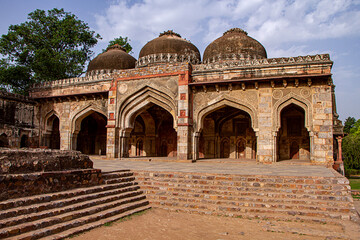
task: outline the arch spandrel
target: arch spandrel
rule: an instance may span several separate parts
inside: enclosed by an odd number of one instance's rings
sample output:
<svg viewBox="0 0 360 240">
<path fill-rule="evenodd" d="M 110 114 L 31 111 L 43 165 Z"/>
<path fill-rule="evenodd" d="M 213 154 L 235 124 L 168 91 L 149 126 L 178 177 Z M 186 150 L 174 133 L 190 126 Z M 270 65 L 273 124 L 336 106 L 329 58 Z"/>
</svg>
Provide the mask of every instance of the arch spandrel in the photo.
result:
<svg viewBox="0 0 360 240">
<path fill-rule="evenodd" d="M 234 98 L 227 96 L 225 97 L 220 97 L 213 100 L 207 105 L 199 108 L 201 109 L 196 113 L 194 115 L 196 118 L 194 122 L 196 122 L 196 132 L 201 132 L 201 131 L 203 127 L 203 123 L 206 116 L 213 112 L 226 106 L 233 107 L 237 109 L 239 109 L 249 114 L 249 115 L 251 119 L 251 125 L 254 130 L 254 131 L 258 131 L 258 120 L 256 108 L 251 105 L 239 99 Z"/>
<path fill-rule="evenodd" d="M 292 92 L 291 92 L 276 102 L 274 105 L 273 117 L 274 121 L 273 130 L 274 132 L 278 132 L 281 126 L 281 113 L 284 108 L 292 104 L 293 104 L 300 107 L 304 110 L 305 114 L 305 126 L 310 133 L 312 130 L 312 109 L 310 101 L 309 101 L 302 97 Z"/>
<path fill-rule="evenodd" d="M 117 126 L 123 129 L 132 129 L 134 122 L 135 118 L 142 112 L 146 110 L 154 104 L 161 107 L 170 113 L 173 118 L 174 128 L 176 129 L 177 125 L 177 121 L 176 106 L 175 101 L 168 95 L 162 92 L 150 87 L 145 87 L 131 95 L 121 103 L 117 112 L 118 116 Z"/>
<path fill-rule="evenodd" d="M 75 133 L 79 131 L 80 130 L 81 122 L 82 120 L 91 114 L 95 112 L 96 112 L 103 115 L 107 120 L 107 114 L 104 110 L 97 107 L 91 104 L 90 104 L 75 113 L 71 115 L 70 120 L 71 118 L 71 133 Z"/>
</svg>

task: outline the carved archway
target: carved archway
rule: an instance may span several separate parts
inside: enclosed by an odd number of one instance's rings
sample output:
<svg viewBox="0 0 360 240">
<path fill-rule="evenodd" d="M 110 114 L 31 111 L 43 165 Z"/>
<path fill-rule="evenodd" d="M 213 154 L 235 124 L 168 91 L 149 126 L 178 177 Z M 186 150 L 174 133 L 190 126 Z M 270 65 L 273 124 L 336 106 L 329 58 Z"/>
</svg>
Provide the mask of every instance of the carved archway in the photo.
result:
<svg viewBox="0 0 360 240">
<path fill-rule="evenodd" d="M 92 105 L 88 105 L 88 106 L 79 111 L 72 116 L 71 127 L 71 149 L 76 150 L 80 150 L 84 153 L 89 154 L 97 154 L 102 155 L 106 154 L 106 133 L 107 115 L 105 111 L 97 107 Z M 87 137 L 84 131 L 84 127 L 90 132 Z M 84 141 L 89 141 L 89 143 L 80 143 Z M 87 145 L 87 148 L 83 147 Z M 82 121 L 87 120 L 84 122 Z M 81 140 L 81 142 L 78 141 Z"/>
<path fill-rule="evenodd" d="M 150 87 L 146 87 L 131 95 L 121 103 L 117 114 L 118 118 L 117 126 L 124 130 L 133 128 L 134 120 L 139 114 L 149 108 L 153 105 L 157 105 L 161 107 L 170 113 L 173 118 L 174 130 L 177 126 L 176 111 L 176 106 L 175 102 L 169 95 Z"/>
<path fill-rule="evenodd" d="M 305 126 L 310 133 L 312 130 L 312 118 L 311 103 L 307 100 L 306 99 L 291 92 L 291 93 L 285 96 L 274 104 L 273 118 L 274 120 L 273 130 L 274 132 L 278 132 L 281 126 L 281 113 L 283 109 L 292 104 L 296 105 L 300 107 L 304 110 L 305 114 Z"/>
<path fill-rule="evenodd" d="M 201 132 L 203 125 L 204 118 L 211 113 L 226 106 L 227 106 L 239 109 L 245 112 L 250 115 L 251 121 L 251 125 L 255 132 L 256 131 L 258 130 L 257 112 L 255 108 L 249 104 L 241 100 L 233 98 L 226 96 L 227 97 L 222 97 L 218 99 L 214 99 L 211 104 L 204 107 L 196 114 L 196 132 Z"/>
</svg>

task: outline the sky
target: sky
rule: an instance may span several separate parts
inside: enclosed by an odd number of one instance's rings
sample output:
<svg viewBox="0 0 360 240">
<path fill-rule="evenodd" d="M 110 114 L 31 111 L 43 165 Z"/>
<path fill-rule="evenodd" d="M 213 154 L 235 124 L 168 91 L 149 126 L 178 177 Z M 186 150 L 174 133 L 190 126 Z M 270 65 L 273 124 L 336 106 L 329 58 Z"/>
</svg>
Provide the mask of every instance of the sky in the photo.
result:
<svg viewBox="0 0 360 240">
<path fill-rule="evenodd" d="M 137 0 L 133 1 L 127 0 L 0 0 L 0 34 L 7 34 L 9 25 L 15 25 L 27 21 L 28 14 L 37 9 L 47 10 L 55 8 L 61 8 L 76 15 L 79 19 L 87 23 L 91 29 L 100 34 L 102 38 L 93 50 L 95 56 L 105 49 L 109 41 L 119 36 L 128 37 L 133 48 L 132 55 L 137 58 L 142 47 L 149 41 L 157 37 L 161 32 L 172 30 L 193 43 L 203 53 L 207 45 L 231 28 L 238 27 L 247 31 L 248 35 L 258 40 L 266 49 L 268 58 L 312 55 L 324 53 L 329 53 L 331 59 L 334 63 L 332 70 L 335 87 L 338 114 L 343 121 L 350 116 L 360 119 L 360 0 L 192 0 Z"/>
</svg>

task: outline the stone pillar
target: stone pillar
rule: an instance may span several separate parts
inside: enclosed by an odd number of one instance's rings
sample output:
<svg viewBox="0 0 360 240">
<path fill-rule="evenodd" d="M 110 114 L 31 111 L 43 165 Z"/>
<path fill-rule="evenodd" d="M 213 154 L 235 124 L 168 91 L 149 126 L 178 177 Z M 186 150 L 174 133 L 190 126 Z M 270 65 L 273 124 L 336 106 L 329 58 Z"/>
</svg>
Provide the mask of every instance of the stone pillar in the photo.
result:
<svg viewBox="0 0 360 240">
<path fill-rule="evenodd" d="M 337 136 L 339 137 L 336 137 L 338 144 L 338 152 L 337 161 L 339 162 L 343 162 L 342 157 L 342 138 L 344 137 L 340 136 Z"/>
<path fill-rule="evenodd" d="M 257 141 L 257 158 L 259 162 L 264 163 L 270 163 L 274 161 L 274 157 L 273 159 L 275 148 L 275 143 L 272 128 L 272 112 L 271 114 L 272 106 L 272 96 L 271 91 L 273 90 L 266 88 L 257 90 L 259 91 L 258 119 L 258 129 L 254 129 L 257 133 L 258 138 Z"/>
<path fill-rule="evenodd" d="M 117 128 L 114 127 L 116 126 L 111 126 L 107 125 L 107 136 L 106 153 L 106 157 L 109 158 L 113 158 L 117 157 L 116 154 L 116 144 L 115 146 L 116 138 L 116 134 Z"/>
<path fill-rule="evenodd" d="M 191 138 L 190 138 L 192 123 L 192 116 L 191 107 L 189 99 L 190 97 L 188 84 L 190 80 L 190 72 L 189 70 L 184 73 L 179 75 L 178 86 L 178 110 L 177 117 L 178 121 L 177 128 L 177 160 L 191 160 Z"/>
<path fill-rule="evenodd" d="M 120 133 L 120 149 L 119 153 L 121 159 L 121 157 L 127 158 L 125 157 L 129 157 L 129 151 L 128 153 L 129 147 L 129 141 L 131 130 L 131 129 L 129 130 L 122 130 Z"/>
<path fill-rule="evenodd" d="M 313 140 L 313 145 L 312 162 L 323 165 L 328 166 L 332 166 L 334 161 L 333 156 L 333 114 L 331 86 L 321 86 L 317 87 L 312 87 L 313 93 L 313 120 L 313 131 L 314 135 Z"/>
<path fill-rule="evenodd" d="M 277 132 L 274 131 L 273 134 L 273 144 L 274 142 L 273 147 L 273 162 L 277 162 L 278 160 L 277 149 L 278 151 L 277 140 Z"/>
<path fill-rule="evenodd" d="M 116 151 L 117 145 L 116 147 L 117 140 L 116 142 L 118 129 L 116 127 L 116 108 L 117 84 L 117 80 L 113 80 L 116 82 L 113 82 L 108 94 L 108 107 L 107 126 L 106 124 L 107 132 L 106 155 L 107 158 L 113 158 L 117 157 Z"/>
<path fill-rule="evenodd" d="M 199 132 L 195 132 L 193 135 L 193 160 L 195 161 L 199 159 L 199 144 L 200 134 Z"/>
<path fill-rule="evenodd" d="M 71 109 L 70 104 L 71 103 L 65 102 L 63 104 L 63 112 L 60 118 L 59 126 L 60 136 L 60 149 L 63 150 L 76 150 L 76 144 L 74 149 L 73 147 L 73 134 L 71 133 L 72 125 L 71 127 L 72 121 L 74 119 L 70 119 L 70 113 Z M 72 130 L 75 131 L 75 129 Z"/>
</svg>

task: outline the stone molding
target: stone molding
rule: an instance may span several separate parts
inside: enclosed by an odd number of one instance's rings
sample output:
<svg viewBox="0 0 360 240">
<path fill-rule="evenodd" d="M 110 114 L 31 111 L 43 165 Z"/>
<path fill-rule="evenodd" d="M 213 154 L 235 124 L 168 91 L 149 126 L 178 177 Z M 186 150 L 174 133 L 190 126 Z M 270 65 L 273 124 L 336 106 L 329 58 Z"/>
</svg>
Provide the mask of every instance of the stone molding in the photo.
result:
<svg viewBox="0 0 360 240">
<path fill-rule="evenodd" d="M 32 91 L 35 92 L 42 89 L 75 85 L 83 83 L 84 84 L 93 83 L 101 81 L 111 81 L 114 79 L 119 78 L 144 77 L 152 75 L 167 73 L 179 72 L 184 71 L 188 71 L 189 67 L 187 63 L 182 63 L 174 63 L 161 66 L 154 66 L 138 69 L 140 68 L 121 70 L 113 70 L 109 69 L 101 70 L 95 70 L 87 73 L 85 77 L 69 78 L 35 84 L 32 87 Z"/>
<path fill-rule="evenodd" d="M 253 67 L 267 66 L 290 65 L 305 64 L 312 63 L 327 62 L 331 62 L 329 54 L 322 54 L 303 56 L 283 58 L 271 58 L 257 59 L 254 57 L 247 57 L 242 54 L 228 54 L 230 55 L 219 56 L 215 60 L 215 58 L 210 61 L 206 62 L 203 64 L 193 65 L 193 72 L 200 71 L 210 70 L 215 69 L 224 69 L 238 67 Z M 222 63 L 221 60 L 225 60 Z"/>
<path fill-rule="evenodd" d="M 28 103 L 35 103 L 32 99 L 26 96 L 14 93 L 7 92 L 2 90 L 0 90 L 0 98 L 13 100 L 18 101 L 24 102 L 24 101 Z"/>
<path fill-rule="evenodd" d="M 139 58 L 137 62 L 136 63 L 136 67 L 144 67 L 152 64 L 163 63 L 183 63 L 185 62 L 193 64 L 199 64 L 200 55 L 198 54 L 192 53 L 179 55 L 176 53 L 161 53 L 159 54 L 153 54 L 149 55 Z"/>
</svg>

